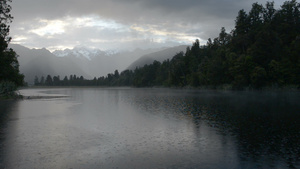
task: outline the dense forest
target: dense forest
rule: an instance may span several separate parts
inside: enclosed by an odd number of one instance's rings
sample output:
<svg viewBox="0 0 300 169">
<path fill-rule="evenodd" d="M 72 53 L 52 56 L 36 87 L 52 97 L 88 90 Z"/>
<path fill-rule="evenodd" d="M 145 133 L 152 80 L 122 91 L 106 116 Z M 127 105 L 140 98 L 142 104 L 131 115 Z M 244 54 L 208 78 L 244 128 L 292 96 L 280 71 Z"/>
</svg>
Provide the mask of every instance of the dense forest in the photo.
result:
<svg viewBox="0 0 300 169">
<path fill-rule="evenodd" d="M 248 13 L 243 10 L 239 11 L 235 21 L 235 27 L 229 34 L 223 26 L 220 31 L 219 36 L 213 39 L 208 39 L 207 43 L 203 45 L 197 40 L 183 52 L 176 54 L 172 59 L 161 62 L 155 61 L 151 64 L 143 67 L 139 67 L 134 70 L 126 70 L 120 73 L 116 71 L 104 77 L 95 78 L 91 80 L 87 80 L 82 77 L 78 77 L 74 75 L 62 79 L 58 76 L 51 77 L 50 74 L 46 77 L 35 78 L 35 85 L 76 86 L 124 86 L 147 87 L 157 86 L 176 87 L 192 86 L 193 87 L 202 87 L 204 86 L 214 88 L 222 86 L 232 89 L 242 89 L 246 88 L 255 89 L 259 89 L 263 87 L 281 87 L 289 85 L 300 87 L 300 4 L 294 0 L 284 2 L 280 9 L 274 9 L 274 2 L 267 2 L 264 6 L 255 2 Z"/>
</svg>

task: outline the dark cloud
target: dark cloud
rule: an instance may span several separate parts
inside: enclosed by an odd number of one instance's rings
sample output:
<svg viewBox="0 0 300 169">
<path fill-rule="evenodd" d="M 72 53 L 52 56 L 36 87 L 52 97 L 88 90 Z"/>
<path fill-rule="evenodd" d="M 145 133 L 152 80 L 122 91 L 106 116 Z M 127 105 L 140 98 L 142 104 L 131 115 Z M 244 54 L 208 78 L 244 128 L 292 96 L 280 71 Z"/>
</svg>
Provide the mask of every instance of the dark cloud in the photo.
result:
<svg viewBox="0 0 300 169">
<path fill-rule="evenodd" d="M 34 29 L 31 27 L 36 27 L 40 24 L 38 19 L 54 20 L 69 17 L 94 16 L 98 16 L 103 19 L 111 20 L 129 27 L 133 25 L 137 25 L 144 28 L 151 26 L 152 29 L 174 32 L 179 32 L 204 39 L 213 38 L 218 35 L 220 28 L 224 26 L 229 31 L 234 28 L 234 21 L 237 14 L 240 9 L 250 10 L 251 4 L 258 1 L 258 3 L 265 4 L 266 0 L 183 0 L 95 0 L 13 0 L 12 6 L 13 10 L 14 22 L 12 26 L 12 35 L 25 35 L 30 36 L 26 30 Z M 65 34 L 59 36 L 62 37 L 84 42 L 88 41 L 87 37 L 95 36 L 99 39 L 109 40 L 109 36 L 113 40 L 118 34 L 122 39 L 132 36 L 132 39 L 138 39 L 144 36 L 151 39 L 151 31 L 148 30 L 148 35 L 141 35 L 141 32 L 134 32 L 135 30 L 119 33 L 115 30 L 105 30 L 99 31 L 94 28 L 89 28 L 89 31 L 85 28 L 74 30 L 70 30 Z M 50 39 L 43 39 L 46 37 L 41 37 L 40 44 L 50 44 L 42 42 Z M 279 0 L 274 2 L 278 6 L 284 2 Z M 98 35 L 90 35 L 93 33 Z M 168 39 L 173 37 L 165 37 Z M 23 29 L 18 29 L 23 26 Z M 65 22 L 69 22 L 67 19 Z M 145 31 L 143 33 L 147 34 Z"/>
<path fill-rule="evenodd" d="M 98 14 L 105 17 L 109 17 L 113 19 L 119 20 L 138 21 L 142 19 L 153 20 L 157 20 L 164 19 L 166 17 L 169 19 L 173 17 L 183 19 L 187 21 L 192 20 L 193 22 L 195 18 L 219 18 L 232 17 L 236 15 L 239 9 L 246 9 L 250 8 L 252 3 L 258 1 L 256 0 L 184 0 L 122 0 L 79 0 L 13 0 L 13 6 L 15 17 L 22 18 L 44 17 L 49 18 L 58 18 L 67 15 L 77 15 Z M 260 3 L 265 3 L 265 0 Z"/>
</svg>

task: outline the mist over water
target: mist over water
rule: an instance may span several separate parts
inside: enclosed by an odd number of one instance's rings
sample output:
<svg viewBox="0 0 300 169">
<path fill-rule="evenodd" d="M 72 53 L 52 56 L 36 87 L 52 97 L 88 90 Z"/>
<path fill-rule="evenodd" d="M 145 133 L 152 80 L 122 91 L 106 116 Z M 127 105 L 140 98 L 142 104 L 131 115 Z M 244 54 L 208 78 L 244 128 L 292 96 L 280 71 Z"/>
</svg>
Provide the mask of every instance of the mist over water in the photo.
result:
<svg viewBox="0 0 300 169">
<path fill-rule="evenodd" d="M 105 88 L 54 88 L 50 89 L 26 89 L 21 91 L 24 95 L 43 96 L 52 96 L 41 99 L 28 99 L 17 101 L 0 101 L 0 168 L 295 168 L 300 167 L 300 140 L 300 106 L 298 102 L 300 98 L 300 92 L 226 92 L 191 90 L 159 89 Z M 69 97 L 51 98 L 56 95 Z"/>
</svg>

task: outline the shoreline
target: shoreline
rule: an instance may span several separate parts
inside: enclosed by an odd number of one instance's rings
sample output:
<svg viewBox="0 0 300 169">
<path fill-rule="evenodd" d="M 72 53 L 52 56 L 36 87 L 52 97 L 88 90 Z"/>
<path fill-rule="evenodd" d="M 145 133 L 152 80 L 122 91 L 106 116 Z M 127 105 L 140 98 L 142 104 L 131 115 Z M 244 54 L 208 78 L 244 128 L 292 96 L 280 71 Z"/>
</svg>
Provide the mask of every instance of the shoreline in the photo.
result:
<svg viewBox="0 0 300 169">
<path fill-rule="evenodd" d="M 22 96 L 23 98 L 21 99 L 25 100 L 40 99 L 46 99 L 61 98 L 66 98 L 70 96 Z"/>
<path fill-rule="evenodd" d="M 166 89 L 184 89 L 199 90 L 203 90 L 222 91 L 272 91 L 277 92 L 275 91 L 282 92 L 298 92 L 300 91 L 300 87 L 296 85 L 288 85 L 280 87 L 276 86 L 266 86 L 259 89 L 257 89 L 249 87 L 242 87 L 239 89 L 235 89 L 230 85 L 224 84 L 226 85 L 214 86 L 200 86 L 196 87 L 190 86 L 185 86 L 181 87 L 173 86 L 168 87 L 164 86 L 139 87 L 131 86 L 33 86 L 21 87 L 17 90 L 26 89 L 47 89 L 66 88 L 130 88 L 143 89 L 141 88 L 149 89 L 153 88 L 153 89 L 157 88 L 158 90 L 159 88 Z"/>
<path fill-rule="evenodd" d="M 38 95 L 34 94 L 30 95 L 31 94 L 27 95 L 21 94 L 19 90 L 26 89 L 37 89 L 39 88 L 34 88 L 23 87 L 21 88 L 20 88 L 16 91 L 15 91 L 13 95 L 3 95 L 5 94 L 0 95 L 0 101 L 15 100 L 24 100 L 41 99 L 46 99 L 61 98 L 65 98 L 70 96 L 54 95 L 48 95 L 46 94 L 42 95 L 44 94 Z M 50 89 L 47 87 L 45 87 L 45 89 Z"/>
<path fill-rule="evenodd" d="M 23 100 L 44 99 L 65 98 L 69 97 L 71 96 L 53 95 L 41 94 L 41 95 L 36 93 L 31 95 L 30 94 L 26 95 L 20 93 L 20 90 L 27 89 L 58 89 L 67 88 L 65 89 L 72 88 L 88 88 L 117 89 L 165 89 L 186 90 L 190 90 L 209 91 L 230 92 L 230 91 L 235 92 L 300 92 L 300 88 L 299 87 L 298 89 L 296 85 L 292 85 L 281 87 L 266 87 L 259 89 L 255 89 L 248 87 L 244 87 L 243 89 L 237 90 L 228 85 L 225 85 L 221 86 L 216 86 L 218 87 L 210 86 L 194 87 L 190 86 L 178 87 L 166 87 L 162 86 L 144 87 L 121 86 L 33 86 L 21 87 L 12 95 L 0 95 L 0 101 L 15 100 Z"/>
</svg>

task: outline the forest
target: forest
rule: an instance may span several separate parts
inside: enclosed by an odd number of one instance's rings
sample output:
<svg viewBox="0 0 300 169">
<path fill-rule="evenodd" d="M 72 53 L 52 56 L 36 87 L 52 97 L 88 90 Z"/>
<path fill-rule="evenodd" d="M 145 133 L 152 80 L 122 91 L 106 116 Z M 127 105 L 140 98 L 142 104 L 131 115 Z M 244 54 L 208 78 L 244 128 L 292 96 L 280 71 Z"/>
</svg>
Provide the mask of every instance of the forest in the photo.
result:
<svg viewBox="0 0 300 169">
<path fill-rule="evenodd" d="M 71 75 L 62 79 L 59 76 L 35 77 L 34 81 L 35 85 L 58 86 L 120 86 L 151 87 L 155 86 L 164 87 L 199 87 L 239 89 L 260 89 L 264 87 L 274 87 L 279 88 L 291 85 L 300 89 L 300 5 L 296 0 L 283 2 L 280 9 L 274 9 L 274 2 L 268 2 L 264 5 L 254 3 L 250 11 L 240 10 L 235 21 L 235 26 L 233 30 L 228 33 L 223 26 L 220 30 L 219 36 L 213 39 L 208 39 L 206 44 L 200 44 L 200 40 L 195 40 L 191 47 L 188 47 L 185 52 L 181 52 L 177 54 L 170 60 L 166 60 L 162 62 L 155 61 L 151 64 L 142 67 L 138 67 L 134 70 L 126 70 L 119 73 L 118 70 L 105 76 L 89 80 L 85 79 L 81 76 Z"/>
</svg>

